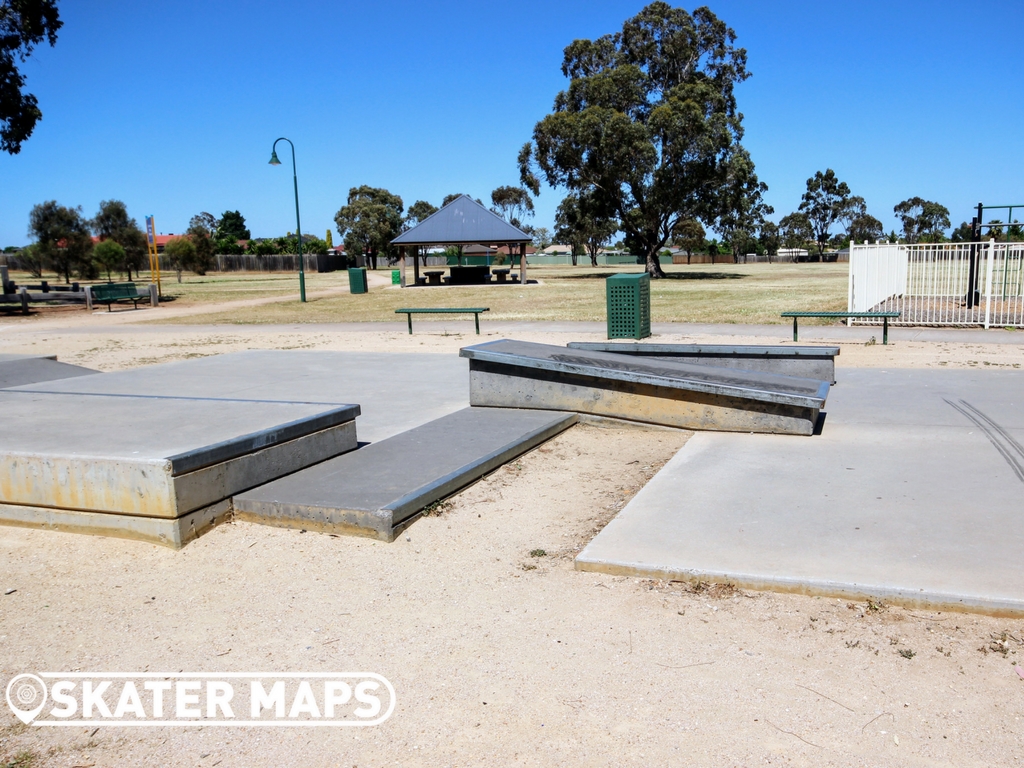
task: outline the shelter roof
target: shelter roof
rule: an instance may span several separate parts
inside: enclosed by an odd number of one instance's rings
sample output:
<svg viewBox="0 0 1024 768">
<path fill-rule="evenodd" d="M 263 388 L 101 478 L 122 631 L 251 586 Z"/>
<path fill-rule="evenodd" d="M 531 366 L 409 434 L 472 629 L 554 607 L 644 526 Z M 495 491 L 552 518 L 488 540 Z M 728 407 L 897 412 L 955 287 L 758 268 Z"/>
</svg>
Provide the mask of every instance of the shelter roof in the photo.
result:
<svg viewBox="0 0 1024 768">
<path fill-rule="evenodd" d="M 531 237 L 466 195 L 462 195 L 392 241 L 394 245 L 467 244 L 525 243 L 532 241 Z"/>
</svg>

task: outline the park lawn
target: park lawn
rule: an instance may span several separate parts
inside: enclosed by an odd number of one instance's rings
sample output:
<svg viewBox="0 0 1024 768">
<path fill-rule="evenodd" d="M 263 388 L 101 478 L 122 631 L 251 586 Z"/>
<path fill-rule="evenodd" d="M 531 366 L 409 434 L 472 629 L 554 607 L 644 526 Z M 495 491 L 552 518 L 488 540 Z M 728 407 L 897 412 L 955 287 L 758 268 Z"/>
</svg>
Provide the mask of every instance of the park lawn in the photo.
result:
<svg viewBox="0 0 1024 768">
<path fill-rule="evenodd" d="M 297 301 L 297 275 L 243 275 L 239 273 L 224 277 L 190 278 L 181 300 L 191 303 L 282 295 L 281 301 L 159 321 L 182 324 L 226 323 L 230 324 L 368 322 L 405 320 L 394 311 L 402 307 L 490 307 L 485 320 L 524 321 L 605 321 L 606 313 L 604 278 L 611 274 L 639 271 L 640 267 L 624 266 L 606 267 L 537 266 L 529 268 L 529 278 L 541 282 L 536 285 L 499 285 L 397 289 L 372 286 L 368 294 L 354 295 L 347 293 L 316 297 L 317 291 L 343 288 L 348 284 L 344 273 L 307 276 L 308 303 Z M 651 281 L 652 322 L 731 323 L 781 323 L 780 313 L 787 310 L 839 311 L 846 308 L 848 264 L 667 265 L 668 279 Z"/>
<path fill-rule="evenodd" d="M 298 296 L 298 274 L 294 272 L 212 272 L 202 276 L 187 272 L 183 273 L 182 282 L 178 284 L 176 274 L 172 271 L 164 271 L 161 276 L 161 299 L 170 306 L 176 307 L 220 303 L 243 299 L 286 298 L 293 295 Z M 343 271 L 323 274 L 306 273 L 306 284 L 308 293 L 348 289 L 347 273 Z M 63 278 L 45 272 L 43 278 L 33 277 L 27 271 L 10 271 L 10 278 L 21 285 L 38 284 L 40 279 L 47 280 L 51 286 L 64 285 Z M 137 286 L 144 286 L 156 280 L 146 271 L 133 279 Z M 112 275 L 112 282 L 126 282 L 124 275 L 116 273 Z M 107 283 L 104 278 L 93 281 L 77 281 L 83 285 Z"/>
<path fill-rule="evenodd" d="M 213 272 L 203 276 L 184 272 L 182 282 L 178 283 L 174 272 L 163 272 L 161 282 L 162 299 L 177 307 L 249 299 L 259 299 L 280 296 L 283 300 L 292 295 L 298 296 L 298 273 L 270 272 L 265 273 L 247 272 Z M 348 289 L 347 272 L 335 272 L 323 274 L 306 273 L 306 288 L 308 293 L 334 289 Z M 148 273 L 144 273 L 145 282 L 149 282 Z"/>
</svg>

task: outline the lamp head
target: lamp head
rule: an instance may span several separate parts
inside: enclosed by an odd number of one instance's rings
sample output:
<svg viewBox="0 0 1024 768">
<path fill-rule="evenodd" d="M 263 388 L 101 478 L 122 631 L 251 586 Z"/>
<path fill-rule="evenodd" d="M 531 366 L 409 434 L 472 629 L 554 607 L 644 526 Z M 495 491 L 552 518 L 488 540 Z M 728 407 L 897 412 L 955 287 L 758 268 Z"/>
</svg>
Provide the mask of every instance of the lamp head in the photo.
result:
<svg viewBox="0 0 1024 768">
<path fill-rule="evenodd" d="M 272 149 L 272 156 L 269 162 L 270 165 L 276 166 L 281 164 L 281 163 L 276 153 L 276 149 Z"/>
</svg>

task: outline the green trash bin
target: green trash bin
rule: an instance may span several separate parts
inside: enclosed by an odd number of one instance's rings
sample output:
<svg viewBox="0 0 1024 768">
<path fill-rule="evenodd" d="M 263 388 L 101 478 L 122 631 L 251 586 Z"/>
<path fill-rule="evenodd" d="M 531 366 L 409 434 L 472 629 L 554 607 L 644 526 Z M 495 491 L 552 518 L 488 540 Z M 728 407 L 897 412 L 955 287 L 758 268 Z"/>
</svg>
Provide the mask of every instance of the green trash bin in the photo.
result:
<svg viewBox="0 0 1024 768">
<path fill-rule="evenodd" d="M 367 289 L 366 268 L 350 268 L 347 270 L 350 284 L 350 293 L 355 294 L 363 294 L 367 293 Z"/>
<path fill-rule="evenodd" d="M 400 285 L 401 281 L 401 272 L 398 268 L 391 271 L 392 285 Z"/>
<path fill-rule="evenodd" d="M 607 335 L 609 339 L 624 338 L 641 339 L 651 336 L 650 321 L 650 276 L 645 273 L 635 273 L 611 275 L 606 280 L 607 314 Z"/>
</svg>

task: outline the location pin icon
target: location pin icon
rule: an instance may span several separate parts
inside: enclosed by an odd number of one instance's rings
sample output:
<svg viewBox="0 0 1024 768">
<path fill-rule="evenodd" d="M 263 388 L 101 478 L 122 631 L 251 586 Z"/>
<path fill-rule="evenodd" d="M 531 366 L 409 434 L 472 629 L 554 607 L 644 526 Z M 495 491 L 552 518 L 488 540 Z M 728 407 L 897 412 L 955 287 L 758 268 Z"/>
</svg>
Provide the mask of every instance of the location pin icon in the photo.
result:
<svg viewBox="0 0 1024 768">
<path fill-rule="evenodd" d="M 14 677 L 9 683 L 6 690 L 6 698 L 8 705 L 12 711 L 23 723 L 28 724 L 39 714 L 45 704 L 47 697 L 47 688 L 42 679 L 35 675 L 26 673 Z"/>
</svg>

